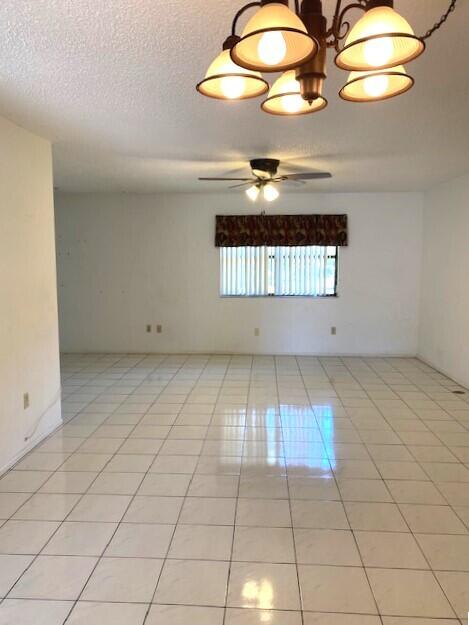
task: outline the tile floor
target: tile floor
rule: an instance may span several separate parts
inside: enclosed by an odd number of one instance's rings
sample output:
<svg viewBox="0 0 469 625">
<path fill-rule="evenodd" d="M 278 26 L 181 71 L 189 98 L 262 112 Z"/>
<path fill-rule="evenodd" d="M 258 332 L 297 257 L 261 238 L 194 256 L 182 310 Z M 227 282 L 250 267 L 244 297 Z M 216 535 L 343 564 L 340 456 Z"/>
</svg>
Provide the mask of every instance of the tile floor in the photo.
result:
<svg viewBox="0 0 469 625">
<path fill-rule="evenodd" d="M 0 625 L 431 625 L 466 625 L 469 606 L 469 394 L 443 375 L 414 359 L 215 356 L 68 355 L 63 358 L 63 413 L 67 423 L 0 479 Z"/>
</svg>

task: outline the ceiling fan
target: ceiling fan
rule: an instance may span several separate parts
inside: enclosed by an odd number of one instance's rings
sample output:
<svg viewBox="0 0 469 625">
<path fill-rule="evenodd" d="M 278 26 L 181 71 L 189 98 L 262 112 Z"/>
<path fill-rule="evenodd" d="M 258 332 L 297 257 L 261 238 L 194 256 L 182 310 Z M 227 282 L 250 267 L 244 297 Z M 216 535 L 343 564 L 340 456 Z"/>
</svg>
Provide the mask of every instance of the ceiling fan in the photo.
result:
<svg viewBox="0 0 469 625">
<path fill-rule="evenodd" d="M 259 158 L 250 160 L 250 164 L 252 175 L 249 177 L 199 177 L 199 181 L 235 181 L 239 184 L 232 185 L 227 188 L 240 188 L 246 186 L 249 188 L 245 191 L 251 201 L 256 201 L 261 191 L 265 200 L 270 202 L 278 198 L 279 194 L 276 185 L 280 183 L 288 183 L 303 184 L 308 180 L 332 178 L 332 174 L 328 172 L 303 172 L 288 174 L 278 174 L 279 160 L 268 158 Z"/>
</svg>

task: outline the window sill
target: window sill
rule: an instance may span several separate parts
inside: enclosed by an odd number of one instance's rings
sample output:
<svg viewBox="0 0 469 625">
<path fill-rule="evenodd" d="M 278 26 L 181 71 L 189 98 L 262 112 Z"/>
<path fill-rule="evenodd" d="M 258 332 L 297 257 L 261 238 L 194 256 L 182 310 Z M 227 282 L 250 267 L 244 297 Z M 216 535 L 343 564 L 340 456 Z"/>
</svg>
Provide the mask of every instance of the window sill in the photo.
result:
<svg viewBox="0 0 469 625">
<path fill-rule="evenodd" d="M 219 299 L 291 299 L 295 298 L 306 299 L 312 299 L 319 300 L 339 298 L 339 294 L 325 295 L 223 295 L 219 294 Z"/>
</svg>

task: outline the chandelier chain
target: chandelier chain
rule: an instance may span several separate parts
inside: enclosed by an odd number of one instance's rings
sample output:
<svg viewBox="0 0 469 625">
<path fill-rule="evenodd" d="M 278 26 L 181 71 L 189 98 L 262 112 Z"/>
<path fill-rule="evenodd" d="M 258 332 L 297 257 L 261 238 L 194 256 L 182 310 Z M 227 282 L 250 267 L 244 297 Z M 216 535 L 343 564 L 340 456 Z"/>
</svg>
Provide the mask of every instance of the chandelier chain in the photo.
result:
<svg viewBox="0 0 469 625">
<path fill-rule="evenodd" d="M 447 20 L 450 15 L 455 9 L 457 0 L 451 0 L 450 4 L 446 12 L 442 16 L 439 21 L 436 22 L 433 27 L 428 30 L 420 39 L 425 40 L 432 36 L 434 32 L 441 28 L 441 27 Z"/>
</svg>

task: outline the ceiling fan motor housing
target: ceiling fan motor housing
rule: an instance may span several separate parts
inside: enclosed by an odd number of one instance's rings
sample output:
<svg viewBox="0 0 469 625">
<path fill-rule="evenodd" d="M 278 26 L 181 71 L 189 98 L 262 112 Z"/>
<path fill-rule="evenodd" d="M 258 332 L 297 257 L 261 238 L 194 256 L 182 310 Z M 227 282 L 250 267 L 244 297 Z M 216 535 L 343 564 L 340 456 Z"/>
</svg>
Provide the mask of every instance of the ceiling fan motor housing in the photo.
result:
<svg viewBox="0 0 469 625">
<path fill-rule="evenodd" d="M 278 168 L 280 161 L 276 159 L 264 158 L 258 158 L 250 160 L 250 165 L 253 172 L 255 174 L 256 171 L 263 172 L 267 173 L 270 177 L 274 177 L 277 173 Z"/>
</svg>

